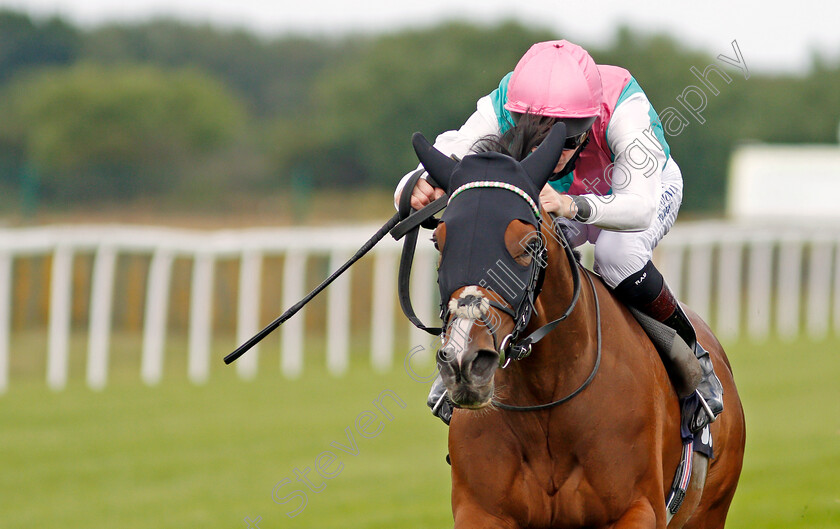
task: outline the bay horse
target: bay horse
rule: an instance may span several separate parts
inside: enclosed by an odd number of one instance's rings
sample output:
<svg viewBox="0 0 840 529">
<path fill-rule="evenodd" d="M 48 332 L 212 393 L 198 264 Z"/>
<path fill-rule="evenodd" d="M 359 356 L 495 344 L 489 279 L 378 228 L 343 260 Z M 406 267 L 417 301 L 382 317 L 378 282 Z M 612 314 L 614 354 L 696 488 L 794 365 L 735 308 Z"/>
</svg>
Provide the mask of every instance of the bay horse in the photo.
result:
<svg viewBox="0 0 840 529">
<path fill-rule="evenodd" d="M 710 427 L 714 442 L 714 459 L 695 454 L 691 482 L 679 511 L 673 517 L 667 513 L 665 498 L 682 455 L 679 400 L 655 347 L 626 307 L 617 300 L 597 275 L 580 267 L 539 206 L 538 197 L 559 157 L 566 130 L 552 131 L 539 148 L 520 163 L 499 153 L 472 154 L 457 162 L 443 155 L 416 133 L 413 146 L 429 175 L 449 193 L 449 204 L 432 238 L 440 252 L 438 279 L 441 290 L 444 329 L 438 361 L 449 398 L 458 406 L 452 417 L 449 434 L 452 486 L 451 500 L 455 528 L 722 528 L 740 476 L 745 444 L 745 419 L 727 356 L 707 324 L 687 309 L 701 343 L 709 352 L 724 389 L 725 411 Z M 555 325 L 531 346 L 519 346 L 519 361 L 508 360 L 517 332 L 537 334 L 551 324 Z M 533 296 L 507 292 L 484 279 L 489 275 L 498 279 L 504 274 Z M 498 265 L 505 269 L 493 276 L 491 268 Z M 523 242 L 539 239 L 540 248 Z"/>
</svg>

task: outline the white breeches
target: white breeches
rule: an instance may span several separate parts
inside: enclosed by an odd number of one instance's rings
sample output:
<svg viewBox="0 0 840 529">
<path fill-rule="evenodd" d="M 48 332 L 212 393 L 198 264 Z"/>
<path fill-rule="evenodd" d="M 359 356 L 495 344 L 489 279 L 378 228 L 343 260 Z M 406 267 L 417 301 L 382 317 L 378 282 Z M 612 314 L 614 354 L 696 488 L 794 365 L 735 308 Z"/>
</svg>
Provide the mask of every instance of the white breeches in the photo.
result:
<svg viewBox="0 0 840 529">
<path fill-rule="evenodd" d="M 662 238 L 666 235 L 675 222 L 682 199 L 683 191 L 682 177 L 678 165 L 670 159 L 662 171 L 662 192 L 656 213 L 650 225 L 646 230 L 634 232 L 624 232 L 603 230 L 593 225 L 584 224 L 566 219 L 562 219 L 570 229 L 566 231 L 571 237 L 570 242 L 574 248 L 586 242 L 594 243 L 594 271 L 600 274 L 609 287 L 614 288 L 625 279 L 642 268 L 652 257 L 654 249 Z"/>
</svg>

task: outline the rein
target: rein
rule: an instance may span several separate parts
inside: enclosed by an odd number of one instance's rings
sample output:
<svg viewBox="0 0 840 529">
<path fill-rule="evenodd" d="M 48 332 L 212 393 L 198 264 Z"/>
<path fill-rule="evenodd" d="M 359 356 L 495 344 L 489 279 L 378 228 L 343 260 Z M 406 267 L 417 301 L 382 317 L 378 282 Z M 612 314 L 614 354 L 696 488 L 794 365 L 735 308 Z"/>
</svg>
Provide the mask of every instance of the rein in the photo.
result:
<svg viewBox="0 0 840 529">
<path fill-rule="evenodd" d="M 508 411 L 539 411 L 552 408 L 573 399 L 591 384 L 599 368 L 602 355 L 602 346 L 601 315 L 599 301 L 596 289 L 591 277 L 587 273 L 586 277 L 589 283 L 594 296 L 595 307 L 597 336 L 596 340 L 597 346 L 596 360 L 592 370 L 588 377 L 578 388 L 568 395 L 562 398 L 552 402 L 543 404 L 526 406 L 519 406 L 509 405 L 495 400 L 491 401 L 494 406 L 500 409 Z M 564 318 L 569 315 L 567 313 Z M 546 327 L 544 326 L 540 330 Z"/>
<path fill-rule="evenodd" d="M 514 355 L 510 358 L 519 360 L 529 355 L 533 344 L 539 341 L 554 329 L 558 324 L 567 319 L 574 309 L 579 299 L 581 288 L 579 267 L 570 244 L 561 230 L 553 229 L 559 236 L 570 266 L 573 278 L 573 295 L 569 305 L 560 317 L 539 328 L 520 341 L 516 340 L 518 334 L 527 324 L 527 319 L 521 317 L 512 333 L 505 339 L 515 343 L 510 347 Z M 539 281 L 539 288 L 535 289 L 531 303 L 532 308 L 541 290 L 542 276 Z M 541 261 L 546 264 L 541 266 L 540 275 L 544 276 L 547 263 L 545 254 Z M 504 355 L 505 350 L 499 352 Z M 552 214 L 552 220 L 556 219 Z"/>
<path fill-rule="evenodd" d="M 569 317 L 577 305 L 581 291 L 580 268 L 570 244 L 561 230 L 553 228 L 559 236 L 570 266 L 573 282 L 573 294 L 569 305 L 560 317 L 540 327 L 519 341 L 518 334 L 527 326 L 537 298 L 540 293 L 547 264 L 544 247 L 537 262 L 528 288 L 529 292 L 516 314 L 513 309 L 490 300 L 491 306 L 512 316 L 515 322 L 514 330 L 502 340 L 499 348 L 501 368 L 507 367 L 511 360 L 521 360 L 530 354 L 533 346 Z M 434 215 L 445 207 L 450 197 L 445 195 L 418 211 L 408 214 L 411 210 L 409 205 L 410 193 L 404 192 L 400 202 L 400 216 L 404 219 L 391 230 L 391 234 L 396 240 L 405 237 L 399 268 L 398 285 L 398 296 L 404 314 L 416 327 L 433 335 L 441 335 L 444 327 L 431 327 L 424 325 L 414 312 L 409 293 L 410 274 L 420 226 L 432 229 L 438 222 Z M 495 401 L 491 401 L 497 408 L 509 411 L 537 411 L 551 408 L 571 400 L 591 384 L 599 368 L 602 355 L 601 318 L 599 300 L 595 286 L 590 276 L 586 275 L 594 296 L 596 316 L 597 340 L 596 361 L 588 378 L 572 393 L 558 400 L 544 404 L 529 406 L 514 406 Z M 412 190 L 423 171 L 418 170 L 408 181 L 405 188 Z M 442 304 L 440 316 L 444 323 L 448 320 L 448 311 Z M 494 344 L 497 337 L 493 331 Z"/>
<path fill-rule="evenodd" d="M 417 170 L 406 183 L 400 198 L 398 215 L 402 220 L 391 229 L 390 233 L 395 240 L 405 237 L 400 259 L 398 278 L 398 298 L 404 314 L 415 327 L 436 336 L 442 334 L 442 327 L 427 327 L 415 314 L 410 297 L 410 277 L 420 226 L 432 229 L 438 222 L 433 216 L 446 206 L 448 198 L 446 194 L 418 211 L 412 212 L 410 201 L 412 191 L 423 174 L 424 170 Z M 430 184 L 435 182 L 429 177 Z"/>
</svg>

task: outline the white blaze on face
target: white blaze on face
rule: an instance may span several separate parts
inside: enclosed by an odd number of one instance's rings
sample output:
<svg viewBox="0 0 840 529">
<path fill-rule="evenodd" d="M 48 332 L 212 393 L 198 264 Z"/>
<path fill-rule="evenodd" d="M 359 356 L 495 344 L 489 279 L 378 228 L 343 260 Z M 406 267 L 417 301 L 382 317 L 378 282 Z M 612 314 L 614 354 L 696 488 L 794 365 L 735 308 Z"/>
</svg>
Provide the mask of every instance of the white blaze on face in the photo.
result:
<svg viewBox="0 0 840 529">
<path fill-rule="evenodd" d="M 490 307 L 489 301 L 476 286 L 466 286 L 457 299 L 450 299 L 448 306 L 452 319 L 447 331 L 446 340 L 441 350 L 446 360 L 450 362 L 455 361 L 461 367 L 463 357 L 471 340 L 470 335 L 471 330 L 477 319 L 486 317 Z M 473 298 L 470 303 L 459 306 L 459 299 Z"/>
<path fill-rule="evenodd" d="M 453 320 L 448 329 L 446 341 L 442 350 L 447 360 L 451 362 L 454 359 L 460 367 L 465 353 L 471 340 L 470 335 L 471 329 L 475 322 L 473 318 L 458 317 Z"/>
</svg>

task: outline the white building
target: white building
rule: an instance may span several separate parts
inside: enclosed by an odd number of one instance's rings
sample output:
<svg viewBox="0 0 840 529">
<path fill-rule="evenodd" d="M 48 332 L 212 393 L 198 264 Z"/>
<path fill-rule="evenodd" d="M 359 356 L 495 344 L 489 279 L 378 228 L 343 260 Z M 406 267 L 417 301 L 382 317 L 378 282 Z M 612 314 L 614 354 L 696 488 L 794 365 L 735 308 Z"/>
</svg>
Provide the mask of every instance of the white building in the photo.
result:
<svg viewBox="0 0 840 529">
<path fill-rule="evenodd" d="M 756 221 L 773 223 L 801 223 L 808 220 L 840 222 L 840 145 L 811 145 L 747 144 L 737 148 L 733 154 L 730 164 L 727 200 L 727 214 L 730 219 L 741 221 Z"/>
</svg>

